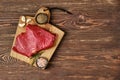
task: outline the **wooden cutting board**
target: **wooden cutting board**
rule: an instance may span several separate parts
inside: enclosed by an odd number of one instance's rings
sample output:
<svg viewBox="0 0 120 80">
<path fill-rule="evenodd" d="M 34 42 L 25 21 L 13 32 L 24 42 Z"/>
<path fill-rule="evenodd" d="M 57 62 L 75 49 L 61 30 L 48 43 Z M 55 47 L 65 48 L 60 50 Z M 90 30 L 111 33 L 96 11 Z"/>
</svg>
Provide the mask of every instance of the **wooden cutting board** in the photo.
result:
<svg viewBox="0 0 120 80">
<path fill-rule="evenodd" d="M 57 36 L 54 46 L 46 50 L 42 51 L 43 53 L 42 54 L 40 53 L 41 54 L 40 57 L 44 57 L 48 59 L 48 62 L 50 60 L 56 49 L 62 39 L 64 35 L 64 32 L 55 26 L 48 23 L 46 24 L 41 25 L 37 24 L 38 25 L 43 28 L 46 29 L 52 33 L 56 34 Z M 27 63 L 32 64 L 34 60 L 34 58 L 29 58 L 16 52 L 11 49 L 11 51 L 10 56 L 11 56 L 18 59 Z M 18 35 L 23 32 L 25 32 L 25 27 L 20 27 L 19 25 L 22 19 L 22 17 L 20 17 L 16 32 L 12 47 L 13 47 L 16 40 L 17 35 Z M 26 26 L 28 24 L 36 24 L 35 19 L 35 17 L 26 16 L 26 19 L 31 19 L 31 21 L 27 23 L 26 22 Z M 39 9 L 37 13 L 40 12 L 41 12 Z M 36 66 L 35 62 L 33 65 L 34 66 Z"/>
</svg>

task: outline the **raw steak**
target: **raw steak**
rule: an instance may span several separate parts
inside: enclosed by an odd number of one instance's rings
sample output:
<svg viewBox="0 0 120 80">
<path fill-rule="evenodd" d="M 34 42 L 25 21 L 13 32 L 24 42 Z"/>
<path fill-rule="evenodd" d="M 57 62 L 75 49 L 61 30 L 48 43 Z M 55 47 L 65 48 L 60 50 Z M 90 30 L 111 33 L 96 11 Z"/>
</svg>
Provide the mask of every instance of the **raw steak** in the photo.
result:
<svg viewBox="0 0 120 80">
<path fill-rule="evenodd" d="M 31 57 L 32 55 L 37 53 L 37 52 L 42 50 L 47 49 L 53 46 L 55 39 L 56 36 L 53 34 L 43 29 L 36 25 L 31 25 L 29 23 L 26 27 L 26 32 L 20 34 L 16 37 L 16 41 L 13 47 L 13 50 L 19 53 L 28 57 Z"/>
</svg>

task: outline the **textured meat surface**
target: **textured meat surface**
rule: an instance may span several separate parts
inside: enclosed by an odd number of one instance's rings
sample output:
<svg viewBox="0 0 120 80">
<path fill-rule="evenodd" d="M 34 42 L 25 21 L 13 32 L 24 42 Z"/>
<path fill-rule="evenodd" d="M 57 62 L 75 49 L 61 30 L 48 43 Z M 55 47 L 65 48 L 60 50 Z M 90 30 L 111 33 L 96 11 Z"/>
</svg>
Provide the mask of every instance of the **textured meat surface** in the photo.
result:
<svg viewBox="0 0 120 80">
<path fill-rule="evenodd" d="M 36 25 L 30 25 L 30 24 L 26 26 L 26 32 L 19 34 L 16 38 L 16 39 L 13 49 L 15 51 L 28 57 L 31 57 L 34 53 L 35 55 L 38 51 L 42 50 L 47 49 L 53 46 L 55 39 L 55 35 L 43 29 Z"/>
</svg>

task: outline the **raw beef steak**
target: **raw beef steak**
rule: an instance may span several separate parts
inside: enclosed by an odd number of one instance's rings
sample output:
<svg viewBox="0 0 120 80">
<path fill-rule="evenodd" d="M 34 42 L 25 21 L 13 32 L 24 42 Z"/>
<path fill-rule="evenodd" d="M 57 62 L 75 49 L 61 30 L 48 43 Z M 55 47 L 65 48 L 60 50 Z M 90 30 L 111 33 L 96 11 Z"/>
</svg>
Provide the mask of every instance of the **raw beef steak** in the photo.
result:
<svg viewBox="0 0 120 80">
<path fill-rule="evenodd" d="M 19 53 L 28 57 L 30 57 L 34 54 L 35 54 L 39 51 L 46 49 L 47 49 L 53 46 L 55 39 L 56 36 L 53 34 L 36 25 L 32 25 L 28 24 L 26 27 L 26 32 L 19 34 L 16 38 L 15 45 L 14 43 L 13 50 Z"/>
</svg>

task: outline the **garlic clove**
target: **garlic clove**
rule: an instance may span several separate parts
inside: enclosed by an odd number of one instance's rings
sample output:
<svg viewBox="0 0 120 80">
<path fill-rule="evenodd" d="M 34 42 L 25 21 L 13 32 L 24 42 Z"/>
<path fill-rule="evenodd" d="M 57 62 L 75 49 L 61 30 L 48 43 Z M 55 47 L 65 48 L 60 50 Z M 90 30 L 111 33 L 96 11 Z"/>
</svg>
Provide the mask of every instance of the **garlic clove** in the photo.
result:
<svg viewBox="0 0 120 80">
<path fill-rule="evenodd" d="M 27 21 L 26 20 L 25 16 L 21 16 L 21 21 L 23 22 Z"/>
<path fill-rule="evenodd" d="M 26 23 L 30 22 L 32 19 L 27 19 Z"/>
<path fill-rule="evenodd" d="M 24 27 L 25 25 L 25 23 L 19 23 L 18 27 L 19 26 L 20 27 Z"/>
</svg>

